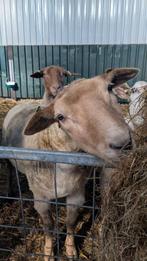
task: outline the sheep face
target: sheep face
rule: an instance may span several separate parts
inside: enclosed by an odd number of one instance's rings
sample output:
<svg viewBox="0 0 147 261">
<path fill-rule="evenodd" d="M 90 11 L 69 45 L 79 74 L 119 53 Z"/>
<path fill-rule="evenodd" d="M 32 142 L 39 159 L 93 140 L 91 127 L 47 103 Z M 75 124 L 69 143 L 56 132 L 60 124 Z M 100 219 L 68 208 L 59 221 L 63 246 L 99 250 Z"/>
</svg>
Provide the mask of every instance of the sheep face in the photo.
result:
<svg viewBox="0 0 147 261">
<path fill-rule="evenodd" d="M 45 91 L 45 98 L 48 99 L 53 98 L 63 89 L 64 83 L 64 77 L 67 76 L 77 75 L 76 73 L 72 73 L 59 66 L 48 66 L 36 72 L 31 75 L 32 78 L 42 78 L 43 76 Z"/>
</svg>

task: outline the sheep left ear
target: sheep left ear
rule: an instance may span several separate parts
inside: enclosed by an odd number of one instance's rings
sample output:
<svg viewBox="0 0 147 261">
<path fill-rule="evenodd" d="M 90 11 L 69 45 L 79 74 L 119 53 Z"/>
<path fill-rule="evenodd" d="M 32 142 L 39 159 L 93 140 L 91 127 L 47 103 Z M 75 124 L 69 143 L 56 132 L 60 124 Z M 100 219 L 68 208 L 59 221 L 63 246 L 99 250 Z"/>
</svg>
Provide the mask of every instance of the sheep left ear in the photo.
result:
<svg viewBox="0 0 147 261">
<path fill-rule="evenodd" d="M 52 124 L 56 122 L 56 120 L 54 118 L 54 105 L 52 102 L 49 106 L 43 109 L 37 109 L 35 113 L 28 123 L 27 124 L 25 128 L 24 133 L 26 135 L 32 135 L 41 131 L 45 129 L 51 125 Z"/>
<path fill-rule="evenodd" d="M 30 75 L 30 77 L 35 78 L 42 78 L 43 76 L 43 71 L 41 70 L 39 70 L 35 72 Z"/>
<path fill-rule="evenodd" d="M 105 75 L 108 80 L 110 80 L 110 85 L 111 83 L 113 87 L 114 86 L 124 83 L 129 80 L 135 77 L 139 71 L 139 69 L 135 68 L 113 68 L 115 69 L 110 69 L 106 70 Z"/>
</svg>

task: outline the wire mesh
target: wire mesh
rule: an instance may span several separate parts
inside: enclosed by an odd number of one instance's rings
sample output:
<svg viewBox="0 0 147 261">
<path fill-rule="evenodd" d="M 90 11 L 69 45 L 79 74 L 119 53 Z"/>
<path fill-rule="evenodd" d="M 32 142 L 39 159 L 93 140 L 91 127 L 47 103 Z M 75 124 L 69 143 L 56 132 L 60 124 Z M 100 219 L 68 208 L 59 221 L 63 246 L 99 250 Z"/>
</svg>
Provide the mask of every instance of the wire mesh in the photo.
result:
<svg viewBox="0 0 147 261">
<path fill-rule="evenodd" d="M 29 241 L 35 239 L 34 245 L 38 234 L 41 238 L 41 244 L 43 245 L 44 230 L 39 223 L 38 219 L 38 215 L 34 212 L 32 203 L 38 202 L 40 204 L 49 204 L 53 210 L 54 216 L 53 216 L 55 227 L 51 228 L 48 228 L 48 232 L 55 238 L 54 256 L 55 260 L 61 260 L 61 256 L 65 260 L 86 260 L 81 257 L 70 258 L 70 257 L 66 258 L 63 250 L 65 238 L 68 234 L 65 228 L 65 207 L 70 206 L 71 208 L 79 207 L 79 205 L 67 203 L 58 199 L 57 170 L 57 165 L 58 161 L 67 164 L 82 164 L 83 166 L 92 165 L 94 166 L 89 168 L 89 176 L 87 179 L 87 190 L 89 194 L 84 205 L 82 207 L 84 213 L 85 210 L 89 214 L 87 223 L 91 223 L 86 230 L 82 228 L 85 221 L 81 222 L 78 229 L 74 231 L 73 235 L 78 247 L 78 253 L 86 237 L 89 227 L 94 226 L 95 218 L 96 215 L 100 210 L 96 201 L 96 197 L 98 186 L 97 167 L 102 165 L 103 162 L 88 154 L 80 153 L 80 162 L 79 159 L 79 154 L 77 153 L 72 154 L 66 153 L 38 151 L 36 150 L 37 159 L 41 161 L 44 156 L 44 161 L 49 162 L 54 162 L 54 181 L 55 199 L 48 200 L 46 199 L 35 199 L 29 196 L 23 195 L 21 186 L 20 177 L 18 170 L 17 161 L 18 159 L 29 160 L 37 160 L 34 157 L 35 150 L 31 151 L 30 150 L 7 147 L 0 147 L 0 158 L 15 159 L 15 174 L 19 195 L 0 196 L 1 201 L 0 222 L 0 232 L 4 234 L 6 238 L 9 234 L 9 229 L 12 239 L 14 235 L 14 242 L 17 232 L 19 235 L 19 244 L 20 248 L 19 251 L 15 242 L 11 243 L 11 247 L 9 244 L 2 244 L 0 247 L 0 260 L 19 260 L 20 257 L 25 258 L 22 260 L 44 260 L 41 258 L 47 257 L 42 249 L 42 245 L 39 250 L 39 251 L 27 246 L 31 243 Z M 9 217 L 4 217 L 2 212 L 7 203 L 11 209 L 11 204 L 15 204 L 16 208 L 12 210 L 12 218 L 9 212 Z M 95 237 L 91 237 L 92 243 L 90 261 L 94 260 L 93 250 Z M 20 214 L 17 218 L 17 223 L 13 219 L 14 212 L 17 212 L 18 202 Z M 48 256 L 48 260 L 52 260 L 51 257 Z M 28 207 L 30 212 L 29 214 L 27 213 Z M 71 160 L 72 155 L 74 160 L 72 162 Z M 83 213 L 80 218 L 84 215 Z"/>
</svg>

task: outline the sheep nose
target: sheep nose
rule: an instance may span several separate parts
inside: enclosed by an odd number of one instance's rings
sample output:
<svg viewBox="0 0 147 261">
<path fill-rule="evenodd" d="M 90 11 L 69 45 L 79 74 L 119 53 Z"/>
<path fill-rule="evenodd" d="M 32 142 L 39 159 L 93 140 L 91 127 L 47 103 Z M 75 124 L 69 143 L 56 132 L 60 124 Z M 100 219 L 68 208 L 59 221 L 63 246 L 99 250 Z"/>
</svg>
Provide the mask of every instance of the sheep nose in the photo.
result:
<svg viewBox="0 0 147 261">
<path fill-rule="evenodd" d="M 112 144 L 108 145 L 110 146 L 110 148 L 117 150 L 131 150 L 133 147 L 132 140 L 131 137 L 128 143 L 120 144 Z"/>
</svg>

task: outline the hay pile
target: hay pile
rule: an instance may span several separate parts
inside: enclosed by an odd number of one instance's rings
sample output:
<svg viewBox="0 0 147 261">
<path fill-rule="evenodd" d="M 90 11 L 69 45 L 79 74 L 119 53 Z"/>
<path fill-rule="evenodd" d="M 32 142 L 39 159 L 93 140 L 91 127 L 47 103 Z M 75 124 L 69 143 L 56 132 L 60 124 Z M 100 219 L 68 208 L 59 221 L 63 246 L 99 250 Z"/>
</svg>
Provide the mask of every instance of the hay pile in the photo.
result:
<svg viewBox="0 0 147 261">
<path fill-rule="evenodd" d="M 0 129 L 2 128 L 3 122 L 6 115 L 9 110 L 17 104 L 17 102 L 15 100 L 7 98 L 3 99 L 5 98 L 0 98 Z"/>
<path fill-rule="evenodd" d="M 44 234 L 41 221 L 39 216 L 35 210 L 34 210 L 32 202 L 25 202 L 23 205 L 25 220 L 25 236 L 24 231 L 15 228 L 0 228 L 0 242 L 4 242 L 1 244 L 1 248 L 6 248 L 10 250 L 10 253 L 0 251 L 0 260 L 15 261 L 43 261 L 42 254 L 43 254 L 44 238 Z M 0 224 L 4 225 L 21 226 L 22 228 L 22 221 L 21 210 L 19 201 L 14 201 L 4 204 L 6 205 L 1 206 L 0 213 Z M 91 215 L 92 214 L 87 211 L 81 214 L 81 216 L 78 221 L 76 229 L 76 233 L 83 235 L 81 231 L 86 223 L 88 223 Z M 65 233 L 65 216 L 66 214 L 65 207 L 61 207 L 58 209 L 59 213 L 59 229 L 61 233 Z M 65 236 L 60 234 L 60 254 L 65 257 L 64 248 Z M 55 222 L 55 207 L 52 206 L 52 215 Z M 81 243 L 80 245 L 78 241 L 77 246 L 81 248 Z M 56 243 L 55 245 L 55 253 L 56 251 Z M 32 229 L 26 229 L 30 227 Z"/>
<path fill-rule="evenodd" d="M 93 249 L 94 249 L 95 261 L 116 261 L 120 260 L 125 261 L 140 261 L 146 260 L 147 256 L 147 208 L 146 210 L 147 202 L 147 148 L 141 147 L 131 154 L 129 156 L 124 163 L 122 169 L 116 172 L 111 181 L 108 197 L 104 201 L 101 207 L 101 215 L 97 219 L 95 224 L 88 235 L 84 243 L 83 251 L 85 256 L 90 260 L 91 254 L 92 242 L 91 238 L 95 237 Z"/>
<path fill-rule="evenodd" d="M 41 100 L 35 100 L 31 99 L 21 100 L 16 101 L 16 100 L 8 98 L 0 98 L 0 129 L 2 129 L 3 122 L 6 115 L 9 110 L 13 107 L 18 104 L 30 102 L 30 101 L 36 103 L 37 103 Z"/>
</svg>

